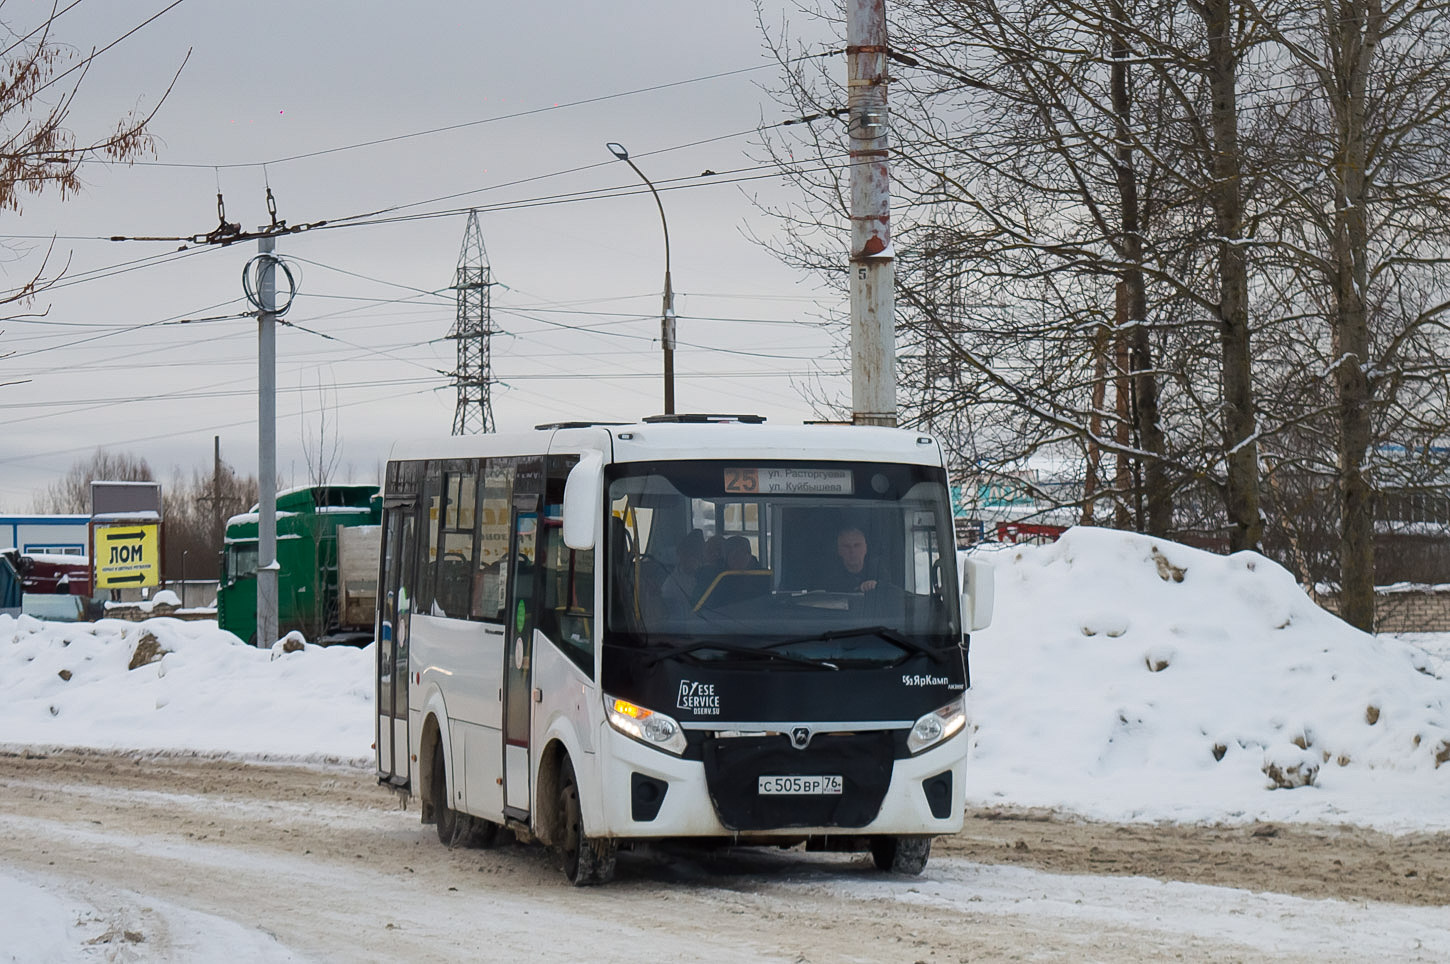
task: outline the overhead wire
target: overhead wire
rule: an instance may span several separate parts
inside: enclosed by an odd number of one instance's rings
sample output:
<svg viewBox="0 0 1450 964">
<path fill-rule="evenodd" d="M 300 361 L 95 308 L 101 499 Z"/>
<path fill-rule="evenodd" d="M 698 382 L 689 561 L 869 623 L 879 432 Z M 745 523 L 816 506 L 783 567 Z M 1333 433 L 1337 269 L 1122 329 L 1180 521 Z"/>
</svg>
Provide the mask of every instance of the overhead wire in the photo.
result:
<svg viewBox="0 0 1450 964">
<path fill-rule="evenodd" d="M 176 392 L 164 392 L 147 395 L 89 399 L 60 414 L 72 415 L 115 405 L 204 399 L 254 397 L 255 389 L 224 390 L 211 388 Z M 327 388 L 339 390 L 425 383 L 433 380 L 420 377 L 415 377 L 328 384 Z M 64 402 L 44 401 L 0 403 L 0 410 L 26 409 L 68 404 Z M 294 387 L 277 387 L 278 394 L 296 394 L 313 391 L 316 386 L 301 385 Z M 7 419 L 8 424 L 18 424 L 49 417 L 49 414 L 19 418 Z"/>
<path fill-rule="evenodd" d="M 67 287 L 78 284 L 110 277 L 172 261 L 198 253 L 209 248 L 181 249 L 180 250 L 89 270 L 72 276 L 51 287 Z M 195 322 L 230 320 L 253 317 L 253 313 L 243 313 L 235 315 L 193 319 L 185 318 L 177 318 L 126 326 L 113 326 L 99 334 L 18 354 L 11 357 L 27 357 L 46 352 L 59 350 L 89 343 L 104 338 L 137 331 L 162 325 L 183 324 Z M 643 192 L 635 186 L 626 188 L 604 189 L 587 192 L 573 192 L 568 195 L 550 196 L 500 204 L 492 207 L 501 210 L 516 207 L 534 206 L 545 203 L 561 203 L 566 200 L 586 200 L 614 196 L 629 196 Z M 405 359 L 400 359 L 389 353 L 353 343 L 306 326 L 294 323 L 287 323 L 289 327 L 346 345 L 355 350 L 417 365 L 434 374 L 449 375 L 440 369 L 435 368 Z M 642 153 L 637 156 L 648 156 L 741 136 L 744 134 L 757 132 L 760 128 L 756 127 L 748 130 L 704 139 L 673 147 Z M 596 328 L 569 325 L 547 319 L 534 317 L 529 319 L 543 325 L 595 334 L 615 334 L 650 341 L 654 339 L 627 333 L 601 332 Z M 487 187 L 478 190 L 492 190 L 567 173 L 603 166 L 613 162 L 600 162 L 563 172 L 541 175 Z M 396 211 L 464 196 L 479 191 L 472 191 L 393 207 L 384 211 Z M 687 179 L 682 178 L 664 182 L 665 190 L 676 190 L 686 186 L 700 186 L 701 182 L 696 178 Z M 760 165 L 754 168 L 743 168 L 725 174 L 739 174 L 768 169 L 766 176 L 777 176 L 779 165 Z M 736 320 L 747 323 L 789 324 L 793 322 L 764 319 L 707 319 L 703 317 L 699 320 L 711 320 L 722 322 Z M 712 180 L 706 183 L 736 183 L 743 180 L 756 179 L 749 176 L 726 177 L 712 176 Z M 440 290 L 429 291 L 403 285 L 397 285 L 412 291 L 417 295 L 432 297 L 443 297 Z M 372 306 L 384 303 L 397 304 L 411 302 L 412 298 L 389 302 L 373 301 Z M 576 373 L 568 373 L 553 377 L 602 377 L 598 375 L 583 376 Z M 456 212 L 432 212 L 428 217 L 445 216 Z M 634 373 L 628 377 L 653 377 L 653 373 Z M 741 354 L 755 354 L 761 357 L 793 358 L 793 356 L 775 356 L 741 352 Z M 402 219 L 380 219 L 371 223 L 385 223 Z M 345 270 L 332 268 L 343 273 L 359 277 L 365 277 Z M 432 344 L 444 339 L 434 339 L 416 344 Z M 522 312 L 514 312 L 525 318 L 530 317 Z M 650 316 L 640 316 L 638 320 L 646 320 Z M 615 96 L 624 96 L 632 92 L 626 92 Z M 63 322 L 55 322 L 56 325 L 65 326 Z M 282 158 L 278 162 L 296 158 Z M 550 311 L 546 307 L 535 310 Z M 674 85 L 657 85 L 654 90 L 661 86 L 676 86 Z M 220 165 L 227 167 L 240 165 Z M 673 183 L 679 180 L 686 183 Z M 409 135 L 400 135 L 399 139 Z M 207 165 L 215 168 L 219 165 Z M 174 3 L 167 10 L 178 4 Z M 622 314 L 619 317 L 630 317 Z M 354 218 L 345 220 L 358 220 Z"/>
<path fill-rule="evenodd" d="M 108 446 L 131 445 L 165 439 L 184 437 L 202 433 L 215 433 L 225 429 L 256 425 L 256 419 L 251 417 L 234 422 L 217 424 L 190 429 L 177 429 L 163 433 L 126 439 L 108 439 Z M 0 456 L 0 465 L 31 461 L 37 459 L 89 451 L 95 448 L 94 443 L 68 448 L 21 455 L 6 454 Z M 338 409 L 354 407 L 360 404 L 371 404 L 379 399 L 367 399 L 329 405 L 325 410 L 330 412 Z M 303 410 L 278 414 L 279 419 L 301 418 L 324 411 L 323 407 L 309 411 Z M 436 393 L 440 388 L 429 388 L 405 394 L 403 397 Z"/>
<path fill-rule="evenodd" d="M 196 248 L 174 251 L 96 268 L 70 276 L 54 287 L 68 287 L 79 284 L 111 277 L 171 262 L 200 253 L 209 248 Z M 28 356 L 89 343 L 95 340 L 113 335 L 134 332 L 164 325 L 186 324 L 196 322 L 215 322 L 255 317 L 251 312 L 227 316 L 218 316 L 214 318 L 173 318 L 133 325 L 113 326 L 104 332 L 95 336 L 75 340 L 46 348 L 24 353 Z M 582 373 L 575 371 L 554 373 L 519 373 L 512 378 L 523 381 L 540 380 L 577 379 L 639 379 L 654 378 L 658 375 L 653 372 L 621 372 L 615 371 Z M 386 352 L 381 352 L 376 349 L 350 342 L 345 339 L 293 322 L 286 325 L 315 336 L 342 344 L 361 352 L 395 360 L 401 360 Z M 209 426 L 192 430 L 170 431 L 163 435 L 156 435 L 130 439 L 116 440 L 112 444 L 133 444 L 146 441 L 152 441 L 159 438 L 189 435 L 201 432 L 252 424 L 251 418 L 221 426 Z M 729 372 L 715 371 L 693 374 L 689 377 L 711 378 L 736 377 L 775 377 L 796 373 L 778 371 L 774 372 Z M 674 148 L 665 148 L 658 151 L 644 152 L 636 156 L 648 156 L 725 139 L 755 132 L 759 128 L 753 128 L 748 131 L 723 135 L 694 142 Z M 601 162 L 600 164 L 590 165 L 574 169 L 570 171 L 524 179 L 504 185 L 497 185 L 479 190 L 492 190 L 566 173 L 603 166 L 612 162 Z M 193 397 L 221 397 L 244 393 L 227 393 L 213 391 L 209 392 L 193 392 L 156 396 L 160 398 Z M 314 156 L 368 145 L 360 144 L 315 153 L 308 155 L 297 155 L 293 157 L 275 159 L 269 162 L 260 163 L 279 163 L 301 158 L 305 156 Z M 599 98 L 593 98 L 580 103 L 586 103 L 618 96 L 626 96 L 631 93 L 659 89 L 663 87 L 676 86 L 694 81 L 683 81 L 675 84 L 659 85 L 649 88 L 643 88 L 639 91 L 626 92 Z M 21 461 L 56 454 L 64 454 L 90 448 L 90 446 L 81 446 L 73 448 L 53 451 L 48 453 L 38 453 L 21 457 Z M 399 210 L 464 196 L 475 191 L 418 202 L 389 210 Z M 745 323 L 787 324 L 791 322 L 766 319 L 723 319 L 712 319 L 720 322 L 739 321 Z M 404 285 L 397 286 L 414 291 L 417 296 L 430 297 L 444 297 L 439 290 L 429 291 Z M 576 330 L 589 330 L 578 326 L 561 325 L 550 320 L 536 317 L 533 321 L 551 327 L 572 328 Z M 416 299 L 409 298 L 390 301 L 375 300 L 371 306 L 378 307 L 390 304 L 408 304 Z M 355 387 L 365 387 L 388 383 L 371 380 L 367 382 L 354 383 L 345 383 L 343 387 L 351 391 Z M 440 390 L 452 386 L 439 386 L 432 389 L 426 389 L 408 394 L 412 395 L 435 394 Z M 337 407 L 352 407 L 359 404 L 366 404 L 377 399 L 358 399 Z M 552 203 L 560 203 L 562 199 L 545 199 L 529 199 L 523 204 L 532 205 L 545 201 Z M 733 183 L 749 178 L 721 178 L 709 183 Z M 86 323 L 73 323 L 55 322 L 56 327 L 80 327 Z M 95 404 L 113 404 L 133 400 L 128 397 L 125 399 L 100 401 Z M 640 193 L 638 189 L 629 189 L 618 192 L 617 197 Z M 427 379 L 395 379 L 389 383 L 403 384 Z M 418 132 L 413 135 L 400 135 L 396 138 L 390 138 L 382 140 L 395 140 L 433 132 Z M 430 368 L 424 365 L 419 365 L 432 374 L 447 374 L 438 369 Z M 158 16 L 167 12 L 179 4 L 182 0 L 177 1 L 162 11 Z M 225 167 L 236 167 L 245 165 L 200 165 L 214 168 Z M 444 339 L 432 339 L 414 345 L 435 343 Z M 332 269 L 358 277 L 366 277 L 339 269 Z M 194 365 L 194 362 L 177 362 L 176 365 Z M 590 200 L 593 195 L 584 195 L 579 200 Z M 76 0 L 67 10 L 76 6 L 83 0 Z M 302 416 L 313 413 L 304 411 L 296 414 Z M 742 70 L 726 73 L 743 73 L 748 71 Z M 673 185 L 669 185 L 666 189 L 679 189 Z M 284 418 L 298 417 L 288 413 Z M 507 119 L 500 117 L 483 121 Z M 703 316 L 698 320 L 712 320 Z M 700 186 L 698 180 L 691 186 Z M 523 355 L 518 357 L 525 358 L 534 356 Z M 710 78 L 694 78 L 695 81 Z M 536 113 L 539 111 L 521 112 L 522 113 Z M 75 240 L 90 240 L 79 237 Z M 469 126 L 471 125 L 455 125 L 455 127 Z M 644 316 L 640 320 L 646 320 L 649 316 Z M 534 309 L 547 311 L 547 308 Z M 607 313 L 599 312 L 601 316 Z M 9 458 L 4 461 L 14 461 Z M 753 70 L 762 68 L 748 68 Z M 516 114 L 507 116 L 521 116 Z"/>
<path fill-rule="evenodd" d="M 452 377 L 452 373 L 386 352 L 379 351 L 309 327 L 288 319 L 278 318 L 278 323 L 287 327 L 347 346 L 354 349 L 376 355 L 406 364 L 414 365 L 435 374 Z"/>
<path fill-rule="evenodd" d="M 373 139 L 340 146 L 279 157 L 264 161 L 227 163 L 137 162 L 136 166 L 223 170 L 272 166 L 420 137 L 459 130 L 629 97 L 780 67 L 781 62 L 773 61 L 754 66 L 723 71 L 691 78 L 606 94 L 419 131 Z M 839 55 L 840 51 L 833 50 L 787 59 L 786 64 Z M 118 163 L 97 158 L 90 163 Z"/>
<path fill-rule="evenodd" d="M 234 320 L 251 317 L 250 313 L 238 313 L 238 314 L 205 319 L 176 318 L 135 324 L 96 334 L 55 345 L 13 353 L 3 360 L 10 361 L 75 347 L 119 335 L 152 328 L 196 323 L 200 324 L 228 320 Z"/>
</svg>

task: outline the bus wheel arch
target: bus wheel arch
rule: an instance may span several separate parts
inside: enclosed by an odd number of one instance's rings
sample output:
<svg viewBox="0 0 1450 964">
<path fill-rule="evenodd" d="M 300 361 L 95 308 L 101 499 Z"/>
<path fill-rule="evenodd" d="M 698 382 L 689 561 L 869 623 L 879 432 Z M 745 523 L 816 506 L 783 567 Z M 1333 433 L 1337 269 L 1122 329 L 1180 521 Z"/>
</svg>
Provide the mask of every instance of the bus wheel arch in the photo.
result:
<svg viewBox="0 0 1450 964">
<path fill-rule="evenodd" d="M 452 808 L 448 793 L 448 785 L 445 759 L 441 741 L 436 744 L 431 760 L 432 778 L 431 795 L 433 816 L 440 842 L 447 846 L 451 847 L 460 841 L 461 831 L 464 821 L 463 815 Z"/>
<path fill-rule="evenodd" d="M 559 846 L 562 840 L 563 816 L 559 804 L 560 773 L 564 765 L 569 763 L 569 753 L 561 741 L 556 739 L 549 742 L 540 759 L 534 797 L 536 802 L 534 833 L 541 842 L 549 846 Z"/>
<path fill-rule="evenodd" d="M 567 879 L 577 887 L 606 883 L 614 877 L 617 842 L 614 838 L 589 837 L 584 830 L 583 806 L 578 779 L 570 755 L 561 741 L 553 739 L 545 750 L 540 765 L 536 794 L 537 808 L 536 831 L 541 840 L 559 852 Z"/>
<path fill-rule="evenodd" d="M 419 780 L 418 795 L 421 802 L 421 821 L 425 824 L 433 824 L 437 822 L 437 815 L 434 811 L 434 785 L 435 777 L 433 765 L 435 754 L 441 752 L 441 737 L 440 728 L 436 717 L 430 714 L 425 720 L 421 736 L 418 757 L 418 774 Z"/>
</svg>

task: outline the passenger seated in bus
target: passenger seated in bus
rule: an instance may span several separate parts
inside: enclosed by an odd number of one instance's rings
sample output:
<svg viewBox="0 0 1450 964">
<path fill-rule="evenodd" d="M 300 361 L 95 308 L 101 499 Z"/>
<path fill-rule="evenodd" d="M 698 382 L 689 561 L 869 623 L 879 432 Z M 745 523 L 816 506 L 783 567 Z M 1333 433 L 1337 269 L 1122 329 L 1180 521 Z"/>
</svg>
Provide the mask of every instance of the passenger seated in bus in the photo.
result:
<svg viewBox="0 0 1450 964">
<path fill-rule="evenodd" d="M 659 591 L 662 615 L 668 618 L 680 618 L 691 612 L 697 600 L 696 581 L 704 561 L 705 539 L 700 529 L 693 529 L 682 538 L 676 546 L 676 563 L 665 579 Z"/>
<path fill-rule="evenodd" d="M 749 539 L 741 534 L 724 539 L 724 552 L 723 567 L 717 571 L 703 573 L 699 583 L 701 588 L 696 605 L 697 610 L 713 609 L 727 606 L 769 593 L 771 588 L 771 572 L 763 568 L 752 552 Z"/>
<path fill-rule="evenodd" d="M 747 571 L 759 569 L 759 564 L 752 552 L 749 539 L 741 535 L 726 537 L 718 534 L 706 539 L 704 561 L 697 575 L 696 588 L 697 599 L 703 596 L 714 585 L 721 574 L 732 571 Z"/>
<path fill-rule="evenodd" d="M 823 571 L 820 588 L 837 592 L 869 592 L 883 582 L 879 565 L 869 554 L 869 548 L 865 534 L 859 527 L 847 526 L 838 530 L 836 541 L 836 557 Z"/>
<path fill-rule="evenodd" d="M 705 542 L 703 560 L 697 573 L 695 590 L 697 599 L 706 593 L 717 577 L 725 569 L 724 553 L 725 537 L 717 533 L 708 537 Z"/>
<path fill-rule="evenodd" d="M 705 543 L 702 573 L 707 573 L 712 576 L 725 568 L 725 552 L 726 538 L 721 534 L 717 533 L 707 538 Z"/>
<path fill-rule="evenodd" d="M 735 535 L 726 539 L 724 546 L 724 569 L 730 571 L 746 571 L 760 569 L 760 564 L 754 555 L 748 538 L 742 535 Z"/>
</svg>

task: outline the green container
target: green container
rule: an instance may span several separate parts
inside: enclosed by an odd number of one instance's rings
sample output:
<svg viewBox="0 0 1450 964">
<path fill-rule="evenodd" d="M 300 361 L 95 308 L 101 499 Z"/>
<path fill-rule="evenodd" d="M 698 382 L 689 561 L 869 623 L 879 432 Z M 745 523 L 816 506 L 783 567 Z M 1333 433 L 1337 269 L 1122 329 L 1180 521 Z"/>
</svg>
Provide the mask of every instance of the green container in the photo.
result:
<svg viewBox="0 0 1450 964">
<path fill-rule="evenodd" d="M 351 484 L 307 487 L 290 490 L 277 496 L 276 551 L 278 566 L 278 637 L 297 630 L 310 642 L 325 642 L 353 630 L 357 642 L 366 642 L 367 629 L 340 625 L 338 547 L 337 530 L 343 527 L 380 525 L 381 501 L 377 486 Z M 257 645 L 257 575 L 259 519 L 256 509 L 250 513 L 233 517 L 226 526 L 217 603 L 219 626 L 247 642 Z"/>
</svg>

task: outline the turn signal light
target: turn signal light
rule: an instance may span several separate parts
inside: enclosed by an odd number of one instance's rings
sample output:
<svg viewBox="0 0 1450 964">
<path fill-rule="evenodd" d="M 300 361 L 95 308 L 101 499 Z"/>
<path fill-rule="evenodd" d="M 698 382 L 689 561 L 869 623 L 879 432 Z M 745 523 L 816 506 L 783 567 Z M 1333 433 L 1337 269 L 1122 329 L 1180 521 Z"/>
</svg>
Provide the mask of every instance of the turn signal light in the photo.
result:
<svg viewBox="0 0 1450 964">
<path fill-rule="evenodd" d="M 607 717 L 612 727 L 622 733 L 636 740 L 678 755 L 683 754 L 687 744 L 683 731 L 672 717 L 637 705 L 625 700 L 606 696 Z"/>
</svg>

